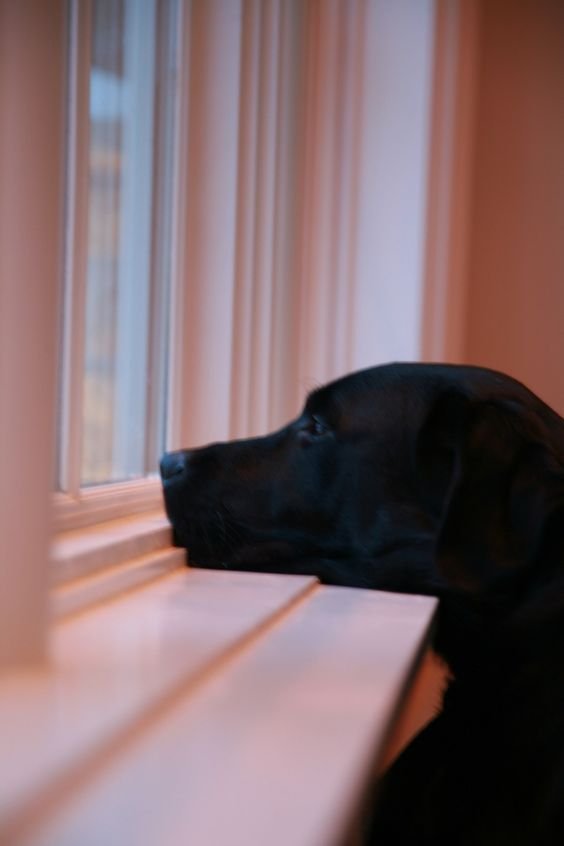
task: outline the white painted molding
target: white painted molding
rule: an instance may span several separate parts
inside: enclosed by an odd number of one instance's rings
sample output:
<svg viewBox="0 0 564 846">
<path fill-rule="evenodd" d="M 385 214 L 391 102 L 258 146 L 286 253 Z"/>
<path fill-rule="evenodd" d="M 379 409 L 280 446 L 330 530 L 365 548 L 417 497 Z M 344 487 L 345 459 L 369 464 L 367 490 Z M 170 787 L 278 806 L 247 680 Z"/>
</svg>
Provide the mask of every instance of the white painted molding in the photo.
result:
<svg viewBox="0 0 564 846">
<path fill-rule="evenodd" d="M 180 4 L 177 32 L 178 70 L 174 108 L 176 116 L 173 142 L 176 158 L 174 165 L 176 177 L 172 187 L 172 219 L 170 268 L 171 280 L 169 311 L 168 317 L 170 329 L 167 347 L 165 352 L 168 375 L 167 394 L 166 441 L 170 448 L 180 447 L 184 444 L 185 428 L 184 376 L 186 365 L 185 341 L 186 331 L 185 320 L 187 304 L 186 238 L 188 194 L 188 159 L 190 136 L 190 84 L 191 74 L 190 55 L 191 25 L 190 2 Z"/>
<path fill-rule="evenodd" d="M 280 26 L 281 6 L 278 0 L 264 3 L 253 0 L 244 4 L 242 43 L 241 96 L 239 150 L 236 277 L 237 281 L 234 316 L 231 435 L 260 433 L 269 428 L 269 401 L 271 381 L 271 344 L 274 302 L 274 263 L 278 218 L 278 197 L 277 169 L 280 127 L 279 116 Z"/>
<path fill-rule="evenodd" d="M 162 486 L 159 477 L 151 476 L 140 479 L 94 486 L 83 489 L 77 498 L 61 492 L 53 496 L 55 530 L 59 532 L 82 528 L 113 519 L 162 508 L 163 504 Z"/>
<path fill-rule="evenodd" d="M 59 489 L 76 498 L 80 490 L 83 417 L 83 385 L 88 225 L 89 157 L 89 87 L 90 79 L 92 7 L 91 0 L 72 0 L 68 6 L 68 55 L 66 63 L 68 101 L 66 119 L 67 129 L 65 165 L 66 198 L 64 244 L 64 288 L 62 302 L 59 388 L 60 392 L 59 433 L 59 447 L 57 480 Z"/>
<path fill-rule="evenodd" d="M 272 269 L 272 330 L 269 342 L 270 367 L 269 402 L 269 430 L 280 426 L 297 412 L 303 401 L 303 389 L 299 381 L 299 363 L 300 287 L 301 283 L 298 252 L 300 211 L 303 200 L 303 187 L 301 177 L 301 162 L 303 151 L 304 80 L 307 42 L 305 22 L 307 17 L 307 5 L 299 0 L 278 0 L 280 7 L 280 34 L 277 103 L 277 130 L 275 236 L 273 246 Z"/>
<path fill-rule="evenodd" d="M 421 355 L 426 360 L 459 362 L 464 361 L 468 248 L 475 90 L 477 66 L 479 13 L 477 4 L 471 0 L 437 0 L 436 41 L 429 176 L 424 304 L 422 319 Z"/>
<path fill-rule="evenodd" d="M 171 546 L 172 542 L 172 529 L 164 513 L 161 509 L 156 511 L 98 524 L 89 528 L 62 533 L 56 536 L 51 547 L 52 566 L 51 575 L 51 586 L 58 587 L 76 581 L 124 563 L 145 554 Z"/>
<path fill-rule="evenodd" d="M 56 536 L 51 548 L 50 578 L 52 589 L 50 593 L 50 608 L 52 618 L 85 610 L 98 603 L 159 577 L 174 568 L 184 567 L 186 563 L 186 553 L 184 549 L 172 547 L 172 529 L 161 507 L 159 510 L 98 523 L 91 527 L 61 533 Z"/>
<path fill-rule="evenodd" d="M 60 223 L 62 212 L 59 187 L 63 176 L 64 122 L 63 74 L 65 51 L 65 6 L 64 2 L 37 3 L 33 0 L 1 0 L 0 5 L 0 109 L 2 128 L 0 143 L 0 379 L 0 585 L 0 665 L 35 663 L 44 659 L 47 615 L 48 541 L 50 530 L 50 493 L 54 474 L 53 457 L 56 387 L 57 311 L 61 262 Z"/>
<path fill-rule="evenodd" d="M 233 312 L 234 327 L 232 352 L 231 379 L 230 435 L 235 437 L 248 435 L 252 430 L 250 411 L 251 403 L 251 373 L 254 350 L 253 337 L 255 234 L 256 230 L 258 147 L 258 125 L 259 119 L 258 100 L 261 42 L 261 16 L 262 4 L 257 1 L 244 4 L 241 52 L 241 78 L 238 150 L 237 199 L 237 232 L 235 264 L 235 292 Z"/>
<path fill-rule="evenodd" d="M 338 159 L 338 116 L 337 101 L 341 71 L 338 52 L 339 28 L 347 13 L 342 4 L 330 0 L 325 3 L 308 4 L 306 20 L 306 61 L 304 87 L 304 131 L 302 170 L 299 188 L 302 196 L 299 208 L 299 277 L 300 283 L 299 320 L 299 353 L 298 366 L 299 380 L 303 387 L 310 388 L 330 378 L 333 373 L 332 351 L 333 347 L 335 283 L 333 260 L 335 207 L 340 203 L 338 177 L 340 163 Z"/>
<path fill-rule="evenodd" d="M 241 4 L 236 0 L 226 3 L 221 0 L 195 0 L 191 5 L 190 38 L 190 76 L 187 179 L 183 189 L 187 194 L 183 307 L 181 323 L 184 351 L 181 378 L 183 397 L 182 424 L 178 436 L 182 444 L 198 444 L 229 436 L 231 359 L 233 324 L 237 172 L 237 143 L 239 120 L 239 88 L 241 49 Z"/>
<path fill-rule="evenodd" d="M 124 90 L 125 101 L 120 143 L 122 158 L 119 180 L 119 231 L 115 316 L 115 370 L 113 388 L 113 427 L 111 461 L 113 478 L 130 479 L 143 472 L 150 412 L 147 408 L 147 369 L 149 365 L 150 345 L 149 333 L 151 301 L 152 226 L 157 199 L 156 179 L 146 176 L 152 173 L 155 158 L 153 124 L 155 111 L 156 25 L 156 4 L 150 0 L 125 0 L 123 7 L 124 21 L 123 57 L 126 86 Z"/>
<path fill-rule="evenodd" d="M 309 4 L 306 25 L 306 62 L 303 92 L 303 153 L 299 183 L 300 200 L 298 206 L 299 231 L 296 237 L 299 247 L 298 275 L 300 282 L 298 380 L 301 392 L 350 370 L 353 365 L 351 341 L 354 334 L 352 309 L 357 252 L 356 233 L 361 158 L 363 93 L 366 89 L 363 29 L 368 5 L 362 0 L 352 0 L 346 4 L 335 2 Z"/>
<path fill-rule="evenodd" d="M 250 0 L 244 6 L 242 53 L 238 188 L 236 280 L 232 374 L 231 437 L 261 433 L 280 424 L 295 411 L 298 347 L 296 337 L 300 319 L 298 280 L 296 274 L 295 242 L 297 235 L 297 209 L 302 201 L 297 168 L 303 136 L 299 116 L 302 100 L 304 52 L 304 4 L 293 0 L 272 0 L 265 2 Z"/>
<path fill-rule="evenodd" d="M 388 2 L 384 0 L 367 2 L 363 34 L 364 67 L 360 123 L 362 135 L 359 170 L 359 195 L 356 213 L 356 263 L 354 301 L 352 320 L 353 338 L 352 367 L 363 367 L 395 359 L 403 360 L 419 358 L 422 298 L 428 155 L 429 112 L 431 100 L 434 36 L 434 1 L 430 0 Z"/>
<path fill-rule="evenodd" d="M 273 262 L 277 220 L 276 163 L 278 151 L 278 83 L 280 40 L 280 2 L 255 3 L 255 8 L 260 17 L 258 65 L 254 70 L 257 84 L 256 115 L 256 168 L 252 281 L 253 300 L 252 305 L 252 345 L 248 368 L 250 379 L 249 418 L 250 430 L 257 433 L 269 429 L 269 400 L 271 380 L 271 357 L 270 352 L 273 312 Z M 244 202 L 246 194 L 243 185 L 239 185 L 239 192 Z"/>
</svg>

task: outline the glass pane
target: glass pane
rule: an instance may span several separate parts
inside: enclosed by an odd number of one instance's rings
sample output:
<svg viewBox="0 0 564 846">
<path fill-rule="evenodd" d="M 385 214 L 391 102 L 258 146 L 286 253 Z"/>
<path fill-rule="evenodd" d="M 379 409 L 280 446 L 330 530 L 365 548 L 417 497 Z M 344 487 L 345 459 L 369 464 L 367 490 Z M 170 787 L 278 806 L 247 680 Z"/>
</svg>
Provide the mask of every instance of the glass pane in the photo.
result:
<svg viewBox="0 0 564 846">
<path fill-rule="evenodd" d="M 176 2 L 154 0 L 93 0 L 92 9 L 89 109 L 89 182 L 81 480 L 84 485 L 139 477 L 156 469 L 157 456 L 163 451 L 166 422 L 166 373 L 172 220 L 176 62 L 175 37 Z"/>
</svg>

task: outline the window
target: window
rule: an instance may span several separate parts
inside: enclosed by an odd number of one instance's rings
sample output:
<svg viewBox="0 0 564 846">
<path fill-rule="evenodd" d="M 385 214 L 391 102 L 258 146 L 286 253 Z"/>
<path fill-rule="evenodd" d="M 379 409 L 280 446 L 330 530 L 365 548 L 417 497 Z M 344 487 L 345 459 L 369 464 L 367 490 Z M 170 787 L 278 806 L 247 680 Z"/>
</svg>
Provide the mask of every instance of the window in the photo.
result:
<svg viewBox="0 0 564 846">
<path fill-rule="evenodd" d="M 418 292 L 424 276 L 418 246 L 423 232 L 427 104 L 432 56 L 433 2 L 309 4 L 303 0 L 52 0 L 48 2 L 0 2 L 0 665 L 28 666 L 46 661 L 52 613 L 82 610 L 182 564 L 165 520 L 152 511 L 161 500 L 159 480 L 150 478 L 160 449 L 263 431 L 290 416 L 311 384 L 382 357 L 412 355 L 417 346 L 417 320 L 406 320 L 405 295 L 376 296 L 393 279 L 398 291 Z M 30 736 L 28 720 L 21 721 L 22 734 L 31 738 L 27 786 L 17 737 L 15 779 L 6 779 L 9 812 L 31 819 L 43 784 L 50 796 L 117 742 L 185 686 L 193 650 L 185 650 L 163 687 L 145 658 L 169 640 L 154 621 L 190 622 L 192 614 L 170 615 L 170 602 L 149 591 L 148 615 L 123 628 L 122 602 L 113 607 L 116 635 L 128 641 L 109 674 L 89 649 L 105 630 L 102 650 L 115 659 L 104 613 L 81 614 L 87 636 L 74 638 L 74 625 L 54 626 L 50 667 L 13 677 L 22 695 L 10 701 L 25 718 L 39 681 L 53 696 L 37 700 L 42 720 Z M 61 534 L 75 551 L 57 560 L 52 544 L 51 497 L 54 477 L 60 529 L 111 522 Z M 57 663 L 56 642 L 61 632 L 74 651 L 69 671 Z M 207 608 L 207 596 L 196 593 L 196 621 Z M 250 587 L 251 608 L 265 597 Z M 408 262 L 394 264 L 398 243 Z M 122 522 L 112 519 L 135 510 L 140 515 Z M 127 684 L 142 673 L 148 684 Z M 72 726 L 83 740 L 74 744 Z"/>
<path fill-rule="evenodd" d="M 95 0 L 71 4 L 69 51 L 67 205 L 64 328 L 58 487 L 75 496 L 82 487 L 142 478 L 156 471 L 158 456 L 165 448 L 169 408 L 168 387 L 171 288 L 173 281 L 174 192 L 177 154 L 179 31 L 179 0 Z"/>
<path fill-rule="evenodd" d="M 351 369 L 391 358 L 415 358 L 419 353 L 427 187 L 427 144 L 433 56 L 434 3 L 386 4 L 358 0 L 336 5 L 283 0 L 268 3 L 213 0 L 55 0 L 51 3 L 0 3 L 0 114 L 2 121 L 0 168 L 0 539 L 8 589 L 0 596 L 6 660 L 27 660 L 45 649 L 47 586 L 52 580 L 48 490 L 57 489 L 57 528 L 77 528 L 132 513 L 151 512 L 162 503 L 155 462 L 165 443 L 173 448 L 266 431 L 294 414 L 309 387 Z M 58 371 L 57 461 L 53 461 L 55 389 L 52 382 Z M 450 207 L 450 156 L 440 156 L 447 172 L 441 196 Z M 64 277 L 64 302 L 56 319 L 57 283 Z M 54 367 L 56 343 L 60 343 L 59 368 Z M 456 100 L 456 86 L 444 96 Z"/>
</svg>

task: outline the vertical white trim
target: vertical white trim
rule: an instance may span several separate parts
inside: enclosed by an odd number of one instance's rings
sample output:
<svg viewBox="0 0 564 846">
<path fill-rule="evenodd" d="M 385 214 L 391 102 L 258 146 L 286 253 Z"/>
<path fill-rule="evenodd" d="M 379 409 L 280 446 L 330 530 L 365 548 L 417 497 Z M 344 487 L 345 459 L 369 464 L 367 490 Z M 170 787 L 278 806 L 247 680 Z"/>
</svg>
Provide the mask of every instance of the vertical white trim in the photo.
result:
<svg viewBox="0 0 564 846">
<path fill-rule="evenodd" d="M 253 347 L 250 364 L 251 380 L 250 413 L 250 433 L 254 434 L 266 431 L 269 425 L 269 402 L 271 386 L 271 345 L 273 310 L 273 276 L 277 217 L 276 174 L 276 165 L 278 154 L 278 63 L 280 32 L 280 15 L 279 0 L 266 0 L 262 5 L 257 102 L 258 113 L 257 136 L 256 214 L 253 265 Z"/>
<path fill-rule="evenodd" d="M 425 297 L 422 333 L 422 355 L 426 360 L 464 361 L 467 270 L 475 88 L 478 42 L 478 5 L 472 0 L 437 0 L 436 41 L 429 183 Z"/>
<path fill-rule="evenodd" d="M 125 119 L 123 123 L 121 182 L 119 218 L 120 222 L 117 297 L 113 432 L 112 455 L 112 473 L 116 478 L 127 479 L 143 474 L 145 466 L 145 444 L 149 423 L 146 405 L 149 358 L 149 316 L 153 205 L 156 201 L 153 176 L 154 172 L 155 56 L 156 0 L 126 0 L 124 7 L 124 87 Z"/>
<path fill-rule="evenodd" d="M 363 35 L 366 13 L 365 0 L 350 0 L 339 24 L 336 63 L 340 71 L 336 87 L 335 130 L 336 134 L 335 155 L 335 179 L 337 183 L 338 196 L 333 206 L 333 233 L 331 243 L 331 265 L 334 276 L 333 289 L 332 340 L 333 344 L 331 361 L 333 376 L 349 371 L 352 366 L 352 342 L 354 335 L 352 320 L 354 281 L 356 273 L 355 237 L 358 220 L 358 210 L 362 131 L 362 114 L 360 109 L 365 86 L 364 73 L 365 64 Z"/>
<path fill-rule="evenodd" d="M 392 359 L 415 359 L 419 357 L 424 275 L 423 271 L 428 160 L 428 139 L 434 43 L 434 0 L 402 0 L 392 3 L 385 0 L 367 2 L 363 38 L 364 63 L 361 114 L 362 138 L 359 160 L 359 190 L 356 235 L 356 266 L 353 314 L 354 335 L 351 365 L 356 368 L 368 366 Z"/>
<path fill-rule="evenodd" d="M 38 3 L 34 0 L 0 0 L 0 113 L 3 119 L 0 140 L 0 375 L 0 585 L 0 665 L 34 663 L 44 659 L 46 642 L 48 562 L 48 541 L 50 530 L 50 494 L 54 474 L 53 457 L 56 384 L 57 316 L 60 276 L 64 125 L 65 2 Z"/>
<path fill-rule="evenodd" d="M 188 278 L 186 267 L 187 204 L 189 192 L 188 169 L 189 146 L 190 84 L 191 0 L 180 0 L 177 39 L 179 76 L 177 80 L 175 108 L 177 112 L 173 144 L 175 159 L 174 168 L 175 176 L 172 194 L 173 211 L 172 215 L 173 225 L 171 243 L 171 284 L 169 308 L 170 332 L 167 352 L 169 369 L 167 399 L 166 440 L 168 448 L 173 449 L 185 445 L 184 436 L 186 427 L 184 419 L 185 407 L 184 401 L 185 341 L 187 328 L 185 321 Z"/>
<path fill-rule="evenodd" d="M 185 277 L 183 281 L 186 287 L 183 311 L 184 343 L 182 438 L 184 444 L 196 444 L 227 437 L 229 432 L 231 357 L 233 325 L 237 173 L 237 150 L 241 45 L 241 3 L 237 0 L 227 3 L 217 0 L 193 0 L 192 9 L 190 54 L 190 98 Z"/>
<path fill-rule="evenodd" d="M 61 322 L 62 332 L 60 384 L 61 403 L 58 435 L 59 453 L 59 484 L 62 490 L 74 497 L 78 496 L 81 479 L 81 456 L 83 421 L 83 388 L 85 309 L 88 238 L 89 150 L 89 86 L 91 55 L 91 28 L 92 10 L 90 0 L 71 0 L 68 7 L 69 23 L 69 46 L 67 64 L 68 87 L 67 92 L 66 180 L 65 243 L 63 313 Z"/>
<path fill-rule="evenodd" d="M 306 388 L 335 376 L 338 368 L 335 361 L 334 348 L 336 282 L 334 261 L 335 257 L 336 209 L 341 200 L 338 174 L 341 164 L 339 160 L 339 98 L 340 82 L 343 70 L 340 66 L 339 43 L 341 26 L 349 13 L 338 0 L 327 0 L 327 2 L 311 4 L 308 9 L 307 34 L 308 65 L 305 92 L 305 119 L 303 200 L 301 222 L 301 258 L 300 277 L 301 285 L 299 359 L 300 381 Z"/>
<path fill-rule="evenodd" d="M 308 7 L 300 0 L 278 0 L 280 7 L 277 82 L 277 101 L 276 120 L 277 154 L 275 164 L 275 190 L 276 206 L 274 212 L 275 228 L 272 262 L 272 328 L 269 347 L 270 369 L 268 429 L 273 429 L 281 425 L 297 412 L 303 401 L 303 391 L 299 381 L 298 365 L 299 357 L 298 339 L 300 322 L 300 285 L 298 252 L 300 211 L 303 198 L 300 167 L 303 143 L 303 85 L 306 60 L 306 44 L 305 23 Z"/>
<path fill-rule="evenodd" d="M 255 246 L 257 234 L 257 187 L 259 152 L 258 144 L 259 104 L 259 78 L 262 47 L 261 42 L 262 28 L 261 24 L 262 0 L 248 0 L 243 5 L 240 106 L 238 148 L 237 215 L 234 308 L 233 315 L 234 327 L 231 372 L 231 405 L 230 436 L 243 438 L 251 433 L 253 425 L 251 410 L 252 398 L 252 361 L 256 347 L 253 334 L 256 328 L 253 321 L 255 288 Z"/>
<path fill-rule="evenodd" d="M 178 247 L 178 216 L 181 212 L 178 189 L 180 166 L 181 121 L 183 117 L 182 64 L 184 57 L 183 22 L 187 4 L 179 0 L 159 0 L 158 9 L 156 79 L 157 91 L 155 115 L 155 139 L 154 174 L 155 196 L 153 211 L 149 337 L 149 378 L 146 388 L 147 428 L 145 448 L 145 473 L 154 470 L 161 452 L 168 447 L 170 430 L 172 371 L 171 351 L 174 333 L 174 313 L 171 308 L 178 283 L 178 261 L 174 252 Z"/>
</svg>

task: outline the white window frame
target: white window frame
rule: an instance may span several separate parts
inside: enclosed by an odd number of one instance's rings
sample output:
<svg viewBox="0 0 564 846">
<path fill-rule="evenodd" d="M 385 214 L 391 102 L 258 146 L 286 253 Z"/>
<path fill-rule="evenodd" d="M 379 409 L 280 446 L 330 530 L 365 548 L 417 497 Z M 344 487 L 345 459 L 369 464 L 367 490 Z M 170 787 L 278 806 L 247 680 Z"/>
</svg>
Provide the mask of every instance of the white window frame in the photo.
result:
<svg viewBox="0 0 564 846">
<path fill-rule="evenodd" d="M 156 476 L 86 487 L 81 486 L 81 461 L 85 293 L 86 283 L 88 193 L 89 120 L 88 105 L 92 11 L 91 0 L 69 0 L 69 17 L 72 26 L 69 36 L 69 97 L 71 104 L 68 127 L 67 218 L 70 229 L 66 241 L 64 285 L 65 285 L 63 330 L 60 416 L 61 440 L 66 446 L 59 458 L 61 491 L 54 495 L 56 529 L 60 531 L 83 527 L 99 522 L 162 507 L 161 485 Z M 182 242 L 179 229 L 184 219 L 184 192 L 178 189 L 174 192 L 173 225 L 173 254 L 170 304 L 171 330 L 166 357 L 172 362 L 178 354 L 177 336 L 178 322 L 172 319 L 182 286 L 182 258 L 175 246 Z M 148 305 L 132 307 L 137 262 L 144 259 L 137 250 L 123 271 L 123 283 L 118 307 L 127 321 L 145 318 Z M 181 182 L 184 169 L 181 163 L 186 156 L 185 79 L 180 86 L 177 101 L 178 117 L 175 127 L 177 184 Z M 124 415 L 118 414 L 116 441 L 124 447 L 124 473 L 139 453 L 140 445 L 132 442 L 130 433 L 123 425 Z M 169 391 L 167 414 L 168 439 L 178 426 L 177 418 L 180 405 L 177 392 Z M 186 15 L 183 11 L 177 36 L 181 68 L 186 65 Z M 133 385 L 121 402 L 129 408 L 138 407 L 144 395 L 144 386 Z M 118 368 L 128 372 L 130 368 L 126 341 L 121 339 L 118 350 Z M 126 193 L 125 203 L 129 209 L 138 206 L 131 191 Z M 127 5 L 135 18 L 135 2 Z"/>
<path fill-rule="evenodd" d="M 0 665 L 33 665 L 45 660 L 47 649 L 49 554 L 51 526 L 50 492 L 53 485 L 58 311 L 60 281 L 63 162 L 64 95 L 63 91 L 66 21 L 63 2 L 36 3 L 32 0 L 0 0 L 0 113 L 3 119 L 0 140 L 0 585 Z"/>
<path fill-rule="evenodd" d="M 135 339 L 143 335 L 143 327 L 149 326 L 150 289 L 141 287 L 141 297 L 136 280 L 150 277 L 153 204 L 147 195 L 151 190 L 151 180 L 135 178 L 132 167 L 125 166 L 124 170 L 120 214 L 120 260 L 117 293 L 116 386 L 123 386 L 116 391 L 113 440 L 120 476 L 126 479 L 134 475 L 138 467 L 145 464 L 145 442 L 148 423 L 145 419 L 146 373 L 133 363 L 131 354 Z M 133 161 L 147 172 L 152 172 L 155 140 L 147 130 L 150 126 L 155 97 L 153 81 L 155 69 L 155 47 L 154 43 L 155 17 L 148 14 L 141 0 L 124 0 L 125 30 L 130 34 L 130 46 L 125 51 L 126 79 L 138 79 L 131 101 L 132 120 L 124 124 L 124 146 Z M 145 337 L 145 348 L 136 352 L 147 361 L 149 338 Z M 143 420 L 144 426 L 128 426 L 132 414 L 134 420 Z"/>
</svg>

